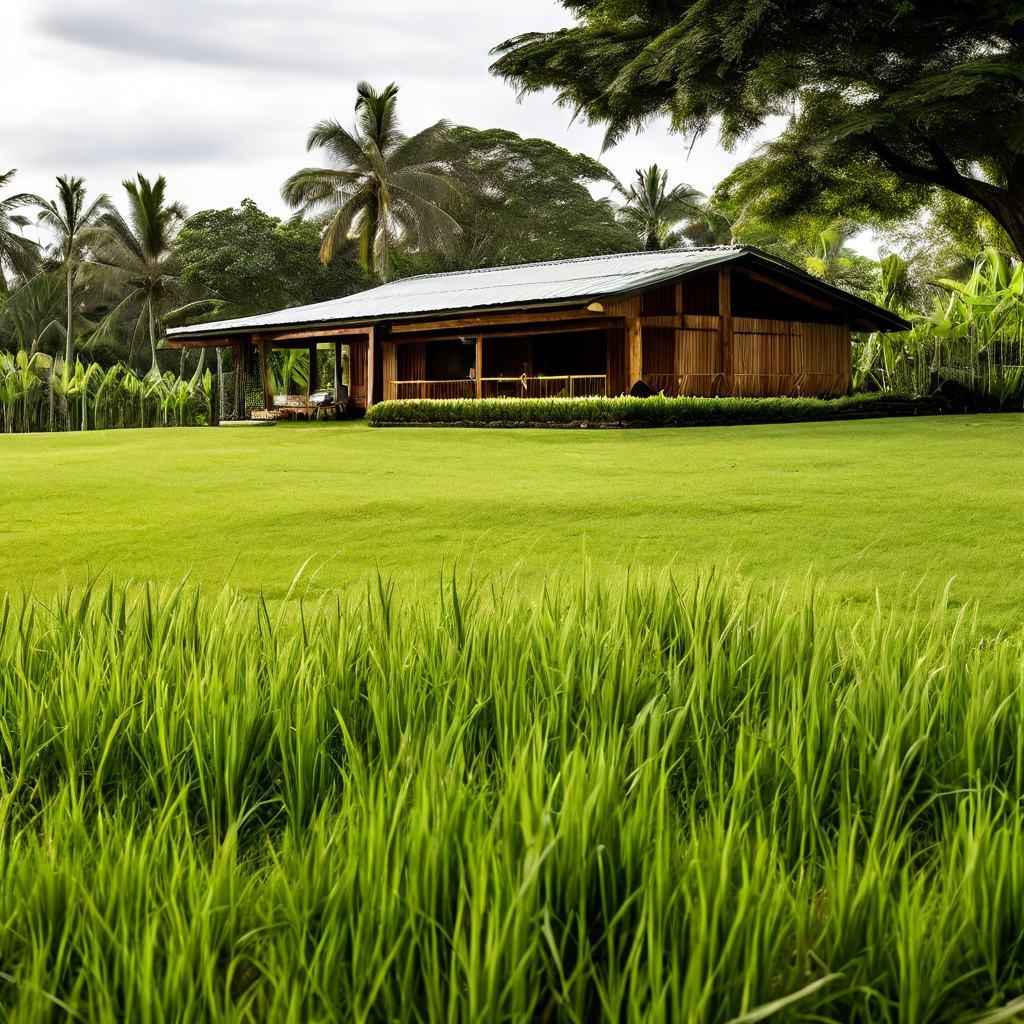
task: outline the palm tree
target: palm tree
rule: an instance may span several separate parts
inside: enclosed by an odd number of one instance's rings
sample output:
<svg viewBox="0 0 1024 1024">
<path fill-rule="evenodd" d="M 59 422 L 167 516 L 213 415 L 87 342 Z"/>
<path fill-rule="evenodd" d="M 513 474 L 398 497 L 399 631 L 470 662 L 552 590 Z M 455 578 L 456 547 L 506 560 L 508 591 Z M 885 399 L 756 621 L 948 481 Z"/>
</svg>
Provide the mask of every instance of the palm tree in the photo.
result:
<svg viewBox="0 0 1024 1024">
<path fill-rule="evenodd" d="M 679 185 L 667 192 L 668 171 L 661 171 L 656 163 L 645 169 L 636 169 L 637 179 L 627 188 L 616 182 L 615 190 L 623 196 L 625 201 L 619 212 L 619 219 L 637 235 L 646 251 L 677 247 L 682 240 L 682 232 L 673 232 L 673 228 L 682 221 L 704 215 L 706 198 L 702 193 L 686 184 Z"/>
<path fill-rule="evenodd" d="M 103 193 L 87 207 L 84 179 L 66 176 L 57 176 L 57 201 L 48 201 L 34 195 L 30 200 L 41 207 L 38 220 L 51 230 L 55 237 L 51 249 L 57 257 L 66 279 L 66 329 L 65 362 L 70 366 L 74 357 L 74 287 L 82 262 L 87 232 L 110 207 L 109 197 Z"/>
<path fill-rule="evenodd" d="M 867 291 L 877 282 L 872 281 L 873 264 L 861 258 L 847 244 L 861 228 L 856 222 L 842 221 L 837 222 L 818 232 L 803 247 L 804 262 L 807 272 L 837 287 L 853 291 Z"/>
<path fill-rule="evenodd" d="M 108 269 L 108 288 L 112 288 L 121 299 L 105 319 L 104 327 L 111 325 L 130 307 L 138 310 L 133 336 L 147 330 L 152 360 L 151 373 L 159 374 L 157 354 L 157 322 L 170 304 L 185 309 L 201 302 L 182 304 L 189 296 L 190 290 L 180 278 L 180 270 L 173 248 L 173 243 L 188 213 L 180 203 L 165 203 L 166 181 L 162 175 L 151 184 L 141 173 L 136 180 L 122 182 L 128 196 L 129 214 L 126 221 L 115 208 L 103 214 L 87 239 L 95 264 Z"/>
<path fill-rule="evenodd" d="M 440 206 L 457 194 L 440 164 L 452 125 L 444 119 L 409 138 L 402 133 L 394 110 L 398 87 L 392 83 L 379 93 L 363 81 L 357 86 L 357 127 L 351 132 L 334 120 L 322 121 L 313 128 L 307 141 L 307 150 L 325 148 L 335 168 L 306 168 L 291 176 L 282 187 L 283 200 L 306 215 L 332 215 L 323 235 L 320 258 L 326 264 L 349 237 L 359 237 L 361 263 L 385 281 L 390 277 L 392 252 L 400 246 L 450 253 L 460 227 Z"/>
<path fill-rule="evenodd" d="M 32 205 L 36 202 L 36 197 L 23 193 L 0 198 L 0 294 L 5 294 L 9 287 L 4 271 L 5 267 L 12 271 L 16 277 L 26 279 L 32 276 L 38 262 L 38 245 L 22 235 L 19 229 L 29 224 L 28 218 L 12 212 L 17 208 Z M 14 168 L 0 176 L 0 188 L 7 188 L 16 173 Z"/>
</svg>

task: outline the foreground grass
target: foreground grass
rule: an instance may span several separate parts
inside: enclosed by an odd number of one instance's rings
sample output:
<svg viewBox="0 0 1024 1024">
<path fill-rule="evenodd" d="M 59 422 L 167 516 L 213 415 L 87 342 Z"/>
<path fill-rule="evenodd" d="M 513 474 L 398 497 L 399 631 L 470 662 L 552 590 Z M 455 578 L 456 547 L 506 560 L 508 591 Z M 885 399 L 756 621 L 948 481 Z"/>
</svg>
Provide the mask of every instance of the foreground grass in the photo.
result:
<svg viewBox="0 0 1024 1024">
<path fill-rule="evenodd" d="M 833 595 L 870 606 L 877 586 L 886 601 L 905 600 L 924 577 L 931 591 L 953 579 L 952 603 L 979 600 L 983 625 L 989 632 L 1020 627 L 1024 610 L 1024 532 L 1021 527 L 1024 439 L 1020 414 L 648 431 L 373 430 L 360 425 L 101 432 L 51 436 L 0 436 L 0 586 L 32 585 L 38 594 L 54 593 L 64 572 L 77 581 L 102 571 L 146 581 L 191 578 L 218 589 L 226 580 L 246 593 L 280 597 L 306 558 L 321 566 L 313 587 L 351 588 L 378 568 L 407 587 L 433 588 L 442 555 L 450 563 L 457 553 L 491 576 L 516 573 L 521 585 L 535 589 L 554 574 L 575 574 L 585 552 L 599 572 L 626 565 L 689 567 L 728 557 L 750 577 L 764 580 L 825 578 Z"/>
<path fill-rule="evenodd" d="M 0 605 L 0 978 L 0 1016 L 9 1021 L 509 1021 L 754 1022 L 781 999 L 773 1020 L 956 1022 L 975 1012 L 1024 1002 L 1024 660 L 1018 644 L 979 641 L 965 617 L 951 633 L 941 606 L 932 624 L 879 612 L 856 625 L 822 599 L 754 594 L 709 574 L 681 588 L 668 578 L 552 587 L 534 604 L 511 592 L 445 589 L 436 600 L 412 604 L 382 583 L 361 599 L 326 600 L 294 616 L 272 617 L 260 602 L 138 587 Z"/>
</svg>

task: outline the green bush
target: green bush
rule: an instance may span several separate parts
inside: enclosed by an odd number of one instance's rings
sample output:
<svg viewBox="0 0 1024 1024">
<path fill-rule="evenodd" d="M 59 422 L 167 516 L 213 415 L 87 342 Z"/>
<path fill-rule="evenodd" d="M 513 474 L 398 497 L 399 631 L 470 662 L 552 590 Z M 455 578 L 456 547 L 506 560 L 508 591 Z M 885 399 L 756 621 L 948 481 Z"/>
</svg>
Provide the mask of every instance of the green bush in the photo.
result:
<svg viewBox="0 0 1024 1024">
<path fill-rule="evenodd" d="M 707 574 L 687 582 L 631 576 L 614 585 L 587 576 L 529 602 L 509 588 L 470 588 L 446 579 L 437 599 L 407 600 L 382 582 L 365 594 L 272 612 L 261 602 L 139 587 L 99 589 L 42 603 L 30 595 L 0 602 L 0 962 L 0 1019 L 7 1021 L 423 1021 L 757 1021 L 784 999 L 778 1020 L 955 1022 L 1019 999 L 1024 985 L 1024 665 L 1019 644 L 977 636 L 967 615 L 952 629 L 940 604 L 933 620 L 877 611 L 857 623 L 816 594 L 755 593 L 733 580 Z"/>
<path fill-rule="evenodd" d="M 717 398 L 685 397 L 544 399 L 422 400 L 386 401 L 375 405 L 366 413 L 370 425 L 490 423 L 514 425 L 545 424 L 605 424 L 670 427 L 826 420 L 912 413 L 923 407 L 920 402 L 875 393 L 855 395 L 831 400 L 808 398 Z"/>
</svg>

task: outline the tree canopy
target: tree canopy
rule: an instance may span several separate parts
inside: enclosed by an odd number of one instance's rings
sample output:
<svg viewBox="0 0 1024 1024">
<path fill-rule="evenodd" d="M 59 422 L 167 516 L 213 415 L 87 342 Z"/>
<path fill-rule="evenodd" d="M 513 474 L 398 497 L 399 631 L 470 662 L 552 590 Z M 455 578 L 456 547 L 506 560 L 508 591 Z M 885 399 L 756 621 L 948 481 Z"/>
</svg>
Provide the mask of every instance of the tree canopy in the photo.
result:
<svg viewBox="0 0 1024 1024">
<path fill-rule="evenodd" d="M 284 222 L 261 211 L 251 199 L 245 199 L 239 208 L 201 211 L 187 219 L 177 239 L 175 249 L 184 282 L 203 288 L 221 300 L 218 316 L 231 317 L 252 315 L 286 307 L 316 302 L 352 293 L 372 283 L 358 263 L 356 245 L 352 242 L 325 266 L 319 258 L 322 223 L 294 219 Z"/>
<path fill-rule="evenodd" d="M 461 227 L 455 263 L 464 268 L 504 265 L 627 251 L 636 247 L 635 238 L 616 221 L 615 208 L 608 200 L 596 199 L 589 190 L 591 185 L 615 185 L 614 175 L 598 161 L 584 155 L 572 153 L 544 139 L 524 139 L 510 131 L 495 129 L 480 131 L 466 126 L 453 130 L 445 162 L 460 186 L 458 198 L 448 208 Z"/>
<path fill-rule="evenodd" d="M 880 0 L 825 0 L 812 4 L 795 0 L 644 0 L 563 0 L 579 24 L 556 32 L 524 34 L 499 45 L 493 71 L 526 92 L 555 87 L 559 101 L 590 122 L 606 125 L 608 145 L 660 115 L 668 115 L 673 129 L 694 137 L 718 123 L 721 140 L 727 147 L 762 127 L 770 116 L 789 116 L 785 129 L 734 175 L 732 194 L 770 223 L 808 216 L 824 223 L 843 218 L 890 221 L 912 217 L 945 191 L 979 205 L 1003 228 L 1019 254 L 1024 246 L 1024 7 L 1008 0 L 936 0 L 926 5 Z"/>
</svg>

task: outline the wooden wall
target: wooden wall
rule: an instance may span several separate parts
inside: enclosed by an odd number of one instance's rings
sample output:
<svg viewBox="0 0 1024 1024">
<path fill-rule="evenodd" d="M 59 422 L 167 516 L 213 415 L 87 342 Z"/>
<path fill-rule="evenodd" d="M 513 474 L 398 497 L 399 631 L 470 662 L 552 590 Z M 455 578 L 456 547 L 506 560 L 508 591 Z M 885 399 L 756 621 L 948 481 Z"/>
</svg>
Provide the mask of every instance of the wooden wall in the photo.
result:
<svg viewBox="0 0 1024 1024">
<path fill-rule="evenodd" d="M 851 383 L 850 327 L 842 325 L 742 318 L 734 318 L 734 381 L 732 393 L 738 396 L 761 397 L 783 395 L 837 396 L 847 393 Z"/>
<path fill-rule="evenodd" d="M 627 381 L 627 343 L 625 327 L 610 327 L 606 332 L 606 361 L 607 393 L 610 397 L 628 392 L 630 385 Z"/>
<path fill-rule="evenodd" d="M 718 306 L 719 270 L 683 280 L 678 288 L 665 286 L 643 294 L 643 317 L 659 317 L 662 323 L 642 326 L 642 373 L 645 384 L 668 395 L 717 395 L 754 396 L 806 395 L 825 396 L 846 394 L 852 382 L 850 327 L 816 306 L 738 273 L 728 271 L 732 327 L 731 342 L 724 336 Z M 787 316 L 749 315 L 751 308 L 785 312 Z M 609 379 L 609 395 L 627 390 Z M 664 323 L 669 316 L 676 318 L 674 328 Z"/>
</svg>

